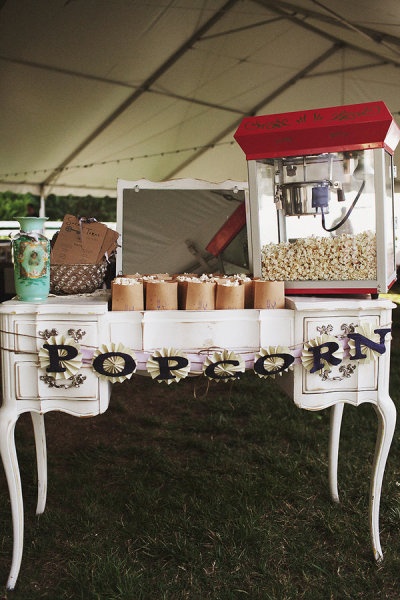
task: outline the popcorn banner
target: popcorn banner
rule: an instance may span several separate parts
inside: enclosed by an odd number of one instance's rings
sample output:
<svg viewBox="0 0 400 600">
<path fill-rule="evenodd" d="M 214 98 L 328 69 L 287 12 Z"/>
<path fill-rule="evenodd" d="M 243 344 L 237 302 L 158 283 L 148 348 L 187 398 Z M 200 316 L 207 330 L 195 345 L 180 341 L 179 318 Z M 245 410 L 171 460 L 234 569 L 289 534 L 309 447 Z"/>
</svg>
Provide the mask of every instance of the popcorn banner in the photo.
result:
<svg viewBox="0 0 400 600">
<path fill-rule="evenodd" d="M 56 379 L 74 377 L 83 365 L 90 365 L 97 376 L 112 383 L 125 381 L 138 371 L 147 372 L 156 382 L 176 383 L 190 375 L 203 375 L 210 380 L 228 382 L 239 378 L 246 369 L 252 369 L 259 378 L 275 377 L 293 368 L 293 364 L 300 364 L 310 373 L 330 373 L 332 366 L 337 366 L 346 360 L 367 364 L 386 352 L 385 338 L 391 331 L 390 327 L 373 329 L 369 324 L 358 326 L 359 331 L 350 333 L 345 337 L 335 337 L 326 333 L 302 344 L 302 350 L 293 350 L 286 346 L 272 346 L 261 348 L 258 352 L 242 351 L 231 351 L 227 349 L 204 349 L 197 352 L 183 352 L 173 347 L 148 352 L 133 350 L 119 343 L 104 344 L 92 352 L 87 349 L 82 349 L 73 339 L 62 336 L 51 336 L 39 351 L 39 367 Z"/>
</svg>

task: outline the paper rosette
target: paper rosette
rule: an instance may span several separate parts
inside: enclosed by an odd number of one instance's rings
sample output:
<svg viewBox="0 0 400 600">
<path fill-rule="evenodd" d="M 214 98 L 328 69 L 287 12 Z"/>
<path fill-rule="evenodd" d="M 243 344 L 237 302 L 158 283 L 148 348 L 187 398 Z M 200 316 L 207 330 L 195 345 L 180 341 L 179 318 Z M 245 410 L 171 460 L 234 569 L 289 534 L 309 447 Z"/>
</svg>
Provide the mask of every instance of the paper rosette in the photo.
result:
<svg viewBox="0 0 400 600">
<path fill-rule="evenodd" d="M 160 374 L 160 363 L 155 359 L 158 357 L 184 357 L 187 361 L 187 365 L 177 369 L 170 368 L 170 372 L 173 378 L 163 379 L 157 379 L 158 382 L 163 381 L 169 385 L 173 382 L 178 382 L 182 379 L 186 378 L 190 370 L 190 362 L 184 353 L 174 348 L 161 348 L 163 349 L 154 351 L 146 363 L 146 368 L 152 379 L 156 379 Z"/>
<path fill-rule="evenodd" d="M 228 382 L 232 380 L 237 374 L 245 371 L 245 363 L 241 355 L 225 349 L 221 352 L 215 352 L 206 358 L 203 364 L 203 370 L 204 374 L 209 365 L 221 362 L 221 364 L 217 364 L 214 370 L 214 372 L 217 377 L 213 377 L 206 375 L 211 380 Z M 225 361 L 238 361 L 236 366 Z M 221 377 L 224 375 L 229 375 L 229 377 Z"/>
<path fill-rule="evenodd" d="M 121 372 L 125 369 L 126 363 L 124 358 L 115 354 L 116 353 L 122 353 L 128 355 L 134 360 L 136 366 L 136 358 L 135 354 L 132 350 L 121 343 L 117 343 L 111 342 L 111 343 L 102 345 L 93 353 L 93 360 L 99 356 L 105 354 L 111 353 L 114 355 L 105 358 L 102 364 L 105 374 L 99 373 L 95 368 L 94 370 L 95 374 L 101 379 L 103 379 L 112 383 L 121 382 L 127 379 L 130 379 L 131 375 L 136 371 L 136 367 L 127 374 L 121 375 Z"/>
<path fill-rule="evenodd" d="M 82 365 L 82 355 L 80 351 L 80 346 L 72 337 L 61 335 L 59 336 L 51 336 L 46 342 L 46 344 L 53 345 L 73 346 L 78 352 L 75 358 L 63 360 L 63 356 L 67 357 L 69 353 L 64 349 L 60 349 L 57 354 L 60 358 L 59 363 L 61 367 L 67 369 L 62 372 L 49 372 L 54 379 L 67 379 L 73 376 L 78 372 Z M 49 351 L 43 347 L 39 351 L 39 358 L 40 368 L 45 369 L 50 366 L 50 358 Z"/>
<path fill-rule="evenodd" d="M 377 333 L 375 333 L 371 325 L 367 323 L 366 324 L 358 325 L 356 332 L 367 338 L 373 342 L 378 343 L 380 342 L 380 335 Z M 378 358 L 379 354 L 374 349 L 370 348 L 363 344 L 361 344 L 360 347 L 362 353 L 367 357 L 358 359 L 359 363 L 367 364 L 374 360 Z M 351 353 L 356 352 L 356 345 L 355 340 L 349 338 L 348 343 Z"/>
<path fill-rule="evenodd" d="M 304 368 L 309 371 L 313 368 L 314 364 L 314 352 L 309 348 L 319 346 L 329 342 L 335 342 L 339 347 L 330 355 L 342 361 L 343 357 L 343 348 L 337 338 L 328 334 L 324 334 L 308 341 L 304 344 L 301 359 Z M 323 366 L 321 369 L 322 370 L 329 372 L 331 371 L 331 366 L 321 355 L 320 359 Z"/>
<path fill-rule="evenodd" d="M 291 355 L 289 348 L 285 346 L 269 346 L 267 349 L 261 348 L 259 352 L 255 354 L 255 362 L 262 357 L 269 357 L 264 359 L 263 364 L 264 370 L 269 372 L 267 374 L 263 374 L 257 373 L 258 376 L 262 378 L 266 378 L 270 377 L 275 378 L 275 371 L 283 366 L 285 363 L 284 359 L 278 356 L 273 355 L 280 354 L 287 354 Z M 287 368 L 283 370 L 287 371 L 293 368 L 292 364 Z M 282 370 L 277 374 L 282 376 Z"/>
</svg>

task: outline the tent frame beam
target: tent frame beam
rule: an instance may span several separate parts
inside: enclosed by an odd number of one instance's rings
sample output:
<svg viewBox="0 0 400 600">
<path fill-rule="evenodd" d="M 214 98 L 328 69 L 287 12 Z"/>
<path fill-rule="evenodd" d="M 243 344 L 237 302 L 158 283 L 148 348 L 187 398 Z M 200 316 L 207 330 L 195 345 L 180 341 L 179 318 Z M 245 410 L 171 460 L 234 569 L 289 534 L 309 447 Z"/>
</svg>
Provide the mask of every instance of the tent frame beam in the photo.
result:
<svg viewBox="0 0 400 600">
<path fill-rule="evenodd" d="M 300 80 L 307 76 L 307 74 L 329 58 L 343 47 L 342 43 L 337 42 L 326 51 L 301 70 L 254 106 L 250 111 L 246 113 L 246 116 L 253 116 L 257 114 L 259 110 L 267 105 L 276 98 L 286 91 Z M 219 142 L 225 137 L 238 127 L 242 118 L 233 122 L 210 141 L 177 167 L 167 174 L 166 179 L 172 179 L 177 173 L 203 154 L 205 150 Z"/>
<path fill-rule="evenodd" d="M 141 87 L 135 91 L 123 102 L 88 136 L 64 159 L 41 184 L 41 185 L 46 186 L 50 184 L 64 167 L 71 163 L 74 158 L 95 139 L 139 98 L 162 76 L 168 71 L 170 67 L 176 63 L 193 45 L 197 41 L 227 13 L 239 0 L 228 0 L 215 14 L 198 29 L 159 67 L 146 79 Z"/>
</svg>

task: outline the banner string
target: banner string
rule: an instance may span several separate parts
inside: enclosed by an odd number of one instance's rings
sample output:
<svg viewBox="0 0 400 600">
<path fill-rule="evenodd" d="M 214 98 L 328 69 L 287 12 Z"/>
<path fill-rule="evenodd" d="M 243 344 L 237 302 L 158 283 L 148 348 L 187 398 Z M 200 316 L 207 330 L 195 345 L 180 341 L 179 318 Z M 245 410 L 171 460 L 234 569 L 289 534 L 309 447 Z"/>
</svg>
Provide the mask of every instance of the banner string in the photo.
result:
<svg viewBox="0 0 400 600">
<path fill-rule="evenodd" d="M 46 343 L 48 340 L 35 335 L 24 333 L 16 333 L 8 330 L 0 329 L 0 333 L 10 336 L 33 339 Z M 209 347 L 199 349 L 196 351 L 185 352 L 190 355 L 205 356 L 222 350 L 225 348 L 214 346 Z M 18 352 L 23 354 L 36 355 L 38 351 L 16 349 L 16 347 L 10 348 L 0 345 L 0 350 L 7 352 Z M 310 339 L 290 345 L 284 345 L 287 349 L 295 351 L 311 342 L 311 337 Z M 258 350 L 245 349 L 243 350 L 235 350 L 236 354 L 243 356 L 258 352 Z M 95 350 L 99 347 L 79 342 L 79 345 L 82 349 Z M 140 349 L 130 348 L 133 352 L 151 356 L 152 350 L 148 351 Z M 345 333 L 337 336 L 332 336 L 339 340 L 343 340 L 344 344 L 348 337 Z M 392 328 L 392 320 L 388 323 L 376 326 L 376 328 Z M 276 344 L 269 344 L 269 346 L 276 346 Z M 343 349 L 347 349 L 345 345 Z M 70 336 L 64 336 L 67 338 Z"/>
</svg>

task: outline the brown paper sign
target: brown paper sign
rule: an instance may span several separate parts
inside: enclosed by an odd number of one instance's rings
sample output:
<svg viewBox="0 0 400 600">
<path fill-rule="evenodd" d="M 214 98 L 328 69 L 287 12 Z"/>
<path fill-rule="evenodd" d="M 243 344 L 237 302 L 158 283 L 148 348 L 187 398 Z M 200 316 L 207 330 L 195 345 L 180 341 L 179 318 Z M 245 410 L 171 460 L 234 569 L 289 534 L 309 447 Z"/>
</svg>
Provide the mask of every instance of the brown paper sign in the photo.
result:
<svg viewBox="0 0 400 600">
<path fill-rule="evenodd" d="M 99 251 L 103 245 L 104 239 L 106 236 L 107 226 L 99 222 L 91 222 L 87 223 L 82 221 L 81 223 L 83 256 L 85 257 L 85 262 L 93 264 L 97 263 L 97 258 L 99 254 Z"/>
<path fill-rule="evenodd" d="M 95 264 L 101 261 L 102 256 L 98 259 L 109 228 L 103 224 L 95 221 L 87 223 L 72 215 L 68 214 L 64 216 L 63 222 L 51 252 L 51 260 L 52 264 Z"/>
<path fill-rule="evenodd" d="M 82 257 L 83 251 L 79 221 L 74 215 L 65 215 L 63 222 L 54 245 L 51 252 L 51 264 L 79 264 L 83 262 Z"/>
<path fill-rule="evenodd" d="M 105 235 L 103 241 L 103 243 L 98 254 L 96 262 L 101 262 L 103 259 L 103 257 L 109 257 L 116 251 L 117 247 L 117 243 L 119 236 L 118 232 L 114 230 L 107 227 Z"/>
</svg>

